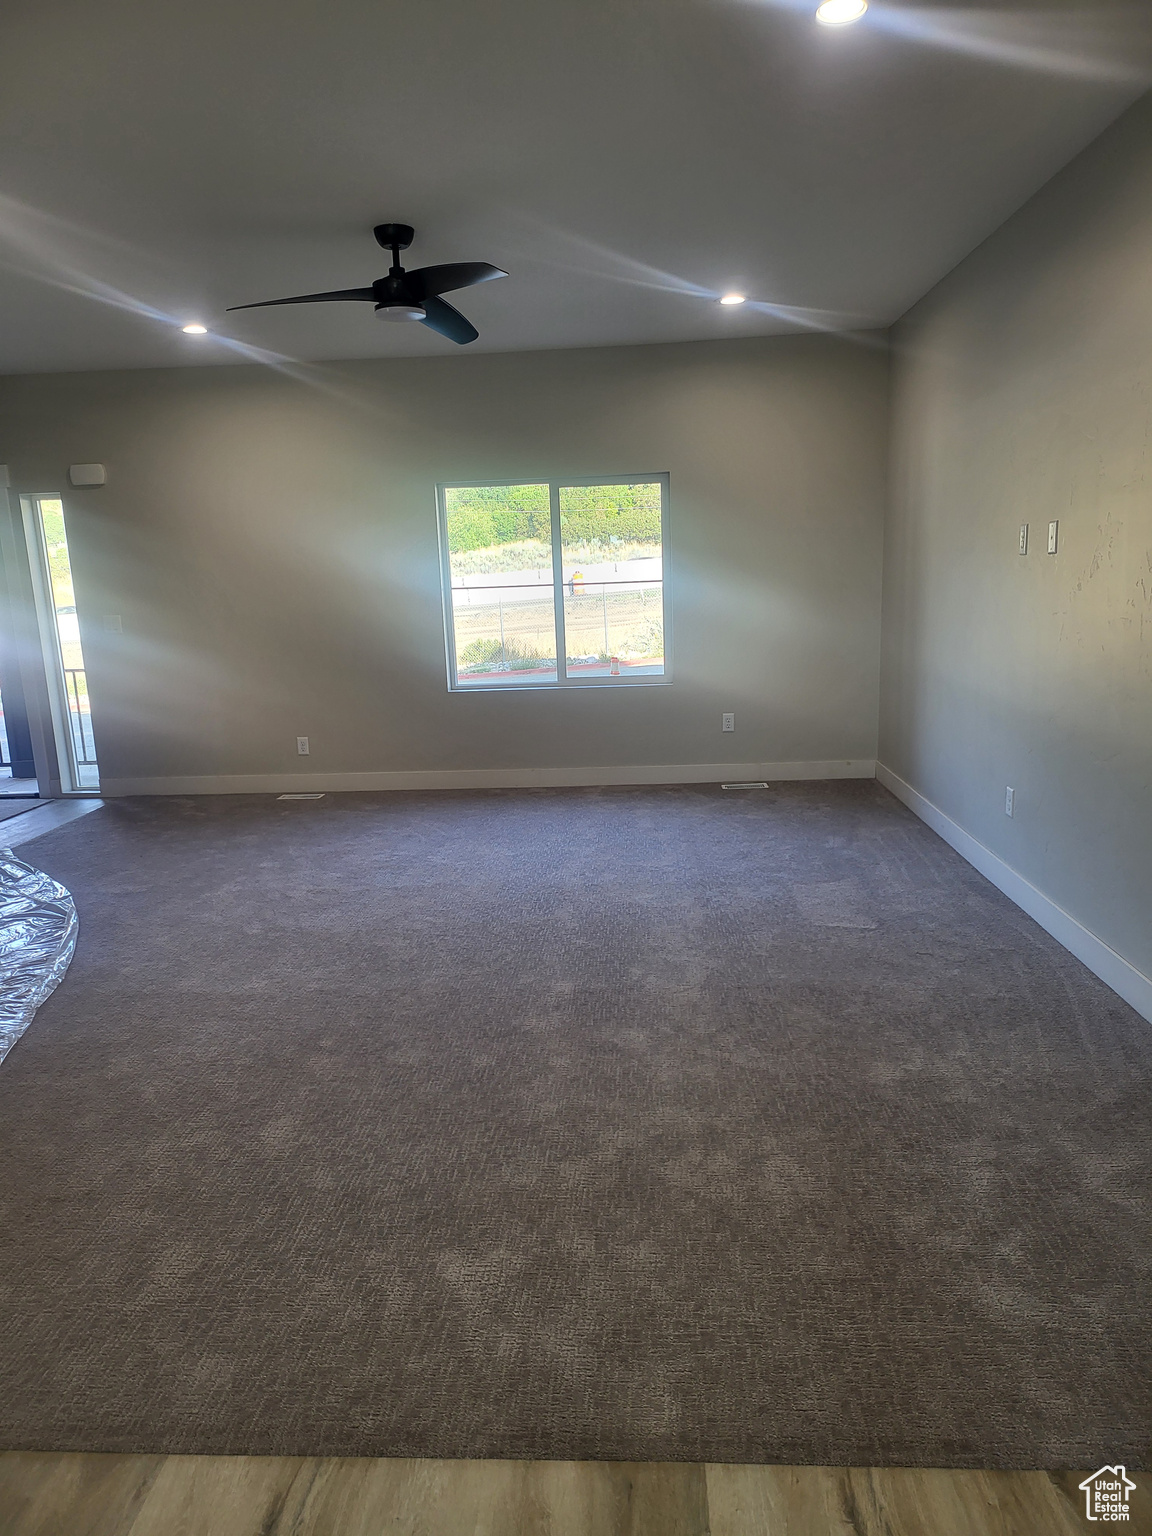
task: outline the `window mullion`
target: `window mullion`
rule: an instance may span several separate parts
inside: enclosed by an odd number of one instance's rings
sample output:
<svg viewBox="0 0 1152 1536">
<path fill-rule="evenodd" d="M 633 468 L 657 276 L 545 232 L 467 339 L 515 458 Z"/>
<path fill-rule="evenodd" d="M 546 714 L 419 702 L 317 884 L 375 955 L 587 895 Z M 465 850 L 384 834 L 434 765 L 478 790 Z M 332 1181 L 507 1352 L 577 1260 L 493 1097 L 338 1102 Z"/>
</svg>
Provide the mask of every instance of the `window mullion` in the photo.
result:
<svg viewBox="0 0 1152 1536">
<path fill-rule="evenodd" d="M 563 594 L 563 559 L 562 555 L 559 488 L 557 482 L 549 482 L 549 488 L 552 535 L 553 578 L 557 657 L 557 682 L 561 685 L 567 684 L 565 620 Z"/>
</svg>

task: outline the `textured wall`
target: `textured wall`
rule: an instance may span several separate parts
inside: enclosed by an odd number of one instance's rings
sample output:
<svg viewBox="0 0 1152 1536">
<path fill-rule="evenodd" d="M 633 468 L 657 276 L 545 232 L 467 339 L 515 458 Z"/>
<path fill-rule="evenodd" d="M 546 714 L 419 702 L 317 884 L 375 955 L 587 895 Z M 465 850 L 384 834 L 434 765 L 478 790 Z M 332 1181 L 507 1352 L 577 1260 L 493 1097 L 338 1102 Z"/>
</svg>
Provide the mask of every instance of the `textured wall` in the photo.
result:
<svg viewBox="0 0 1152 1536">
<path fill-rule="evenodd" d="M 743 762 L 874 758 L 878 690 L 880 581 L 888 399 L 888 361 L 882 342 L 802 338 L 344 364 L 294 377 L 250 367 L 23 377 L 0 380 L 0 460 L 10 463 L 14 491 L 64 491 L 105 777 Z M 434 501 L 436 480 L 592 476 L 670 471 L 674 680 L 668 687 L 465 696 L 447 693 Z M 67 465 L 78 460 L 107 463 L 108 486 L 94 492 L 67 489 Z M 737 735 L 720 736 L 720 712 L 737 711 Z M 121 613 L 123 635 L 108 634 L 98 620 Z M 311 736 L 311 758 L 296 757 L 295 735 Z"/>
<path fill-rule="evenodd" d="M 912 311 L 895 333 L 893 495 L 885 548 L 881 761 L 1137 967 L 1152 975 L 1152 480 L 1149 463 L 1152 377 L 1152 101 L 1131 110 Z M 1059 552 L 1046 554 L 1047 524 L 1059 519 Z M 1019 524 L 1030 523 L 1030 552 L 1017 554 Z M 1007 785 L 1017 789 L 1014 819 L 1003 812 Z"/>
</svg>

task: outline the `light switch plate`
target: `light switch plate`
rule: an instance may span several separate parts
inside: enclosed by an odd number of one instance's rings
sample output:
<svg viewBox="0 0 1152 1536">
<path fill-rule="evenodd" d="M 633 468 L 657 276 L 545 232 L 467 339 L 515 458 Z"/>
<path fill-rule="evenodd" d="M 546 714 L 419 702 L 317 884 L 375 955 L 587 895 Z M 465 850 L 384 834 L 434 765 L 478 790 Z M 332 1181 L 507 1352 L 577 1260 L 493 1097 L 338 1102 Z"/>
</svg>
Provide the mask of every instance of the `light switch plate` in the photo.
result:
<svg viewBox="0 0 1152 1536">
<path fill-rule="evenodd" d="M 1027 554 L 1028 544 L 1028 523 L 1021 523 L 1019 531 L 1019 554 L 1023 556 Z"/>
<path fill-rule="evenodd" d="M 1058 520 L 1049 521 L 1048 530 L 1048 536 L 1047 553 L 1052 554 L 1057 553 L 1058 541 L 1058 529 L 1059 525 Z"/>
</svg>

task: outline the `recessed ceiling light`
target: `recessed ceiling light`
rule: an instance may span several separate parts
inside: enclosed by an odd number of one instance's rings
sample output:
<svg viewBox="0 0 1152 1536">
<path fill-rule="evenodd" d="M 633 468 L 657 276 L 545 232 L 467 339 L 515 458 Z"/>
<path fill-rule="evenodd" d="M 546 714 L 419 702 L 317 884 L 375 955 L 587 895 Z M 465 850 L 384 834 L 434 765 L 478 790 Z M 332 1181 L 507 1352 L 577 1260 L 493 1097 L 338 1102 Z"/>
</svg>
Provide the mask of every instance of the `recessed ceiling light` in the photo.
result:
<svg viewBox="0 0 1152 1536">
<path fill-rule="evenodd" d="M 738 293 L 727 293 L 720 298 L 720 304 L 726 306 L 735 306 L 740 305 L 746 302 L 746 296 Z"/>
<path fill-rule="evenodd" d="M 826 26 L 844 26 L 857 21 L 863 17 L 868 8 L 867 0 L 823 0 L 816 12 L 816 20 Z"/>
<path fill-rule="evenodd" d="M 183 326 L 182 329 L 185 334 L 192 335 L 202 335 L 207 334 L 207 328 L 203 325 L 197 322 L 193 322 Z"/>
</svg>

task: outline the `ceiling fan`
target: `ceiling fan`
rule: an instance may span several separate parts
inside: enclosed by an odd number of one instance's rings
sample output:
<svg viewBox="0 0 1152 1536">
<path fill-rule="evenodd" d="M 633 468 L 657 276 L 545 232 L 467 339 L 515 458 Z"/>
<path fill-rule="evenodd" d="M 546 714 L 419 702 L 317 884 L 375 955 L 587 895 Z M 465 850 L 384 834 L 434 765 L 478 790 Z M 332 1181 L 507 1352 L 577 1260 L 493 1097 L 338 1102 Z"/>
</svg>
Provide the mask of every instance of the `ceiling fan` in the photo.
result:
<svg viewBox="0 0 1152 1536">
<path fill-rule="evenodd" d="M 468 319 L 440 296 L 444 293 L 509 275 L 503 270 L 486 262 L 466 262 L 436 265 L 405 272 L 399 261 L 399 252 L 408 248 L 414 237 L 413 226 L 388 222 L 375 227 L 373 233 L 380 246 L 392 253 L 393 263 L 387 276 L 376 280 L 371 286 L 312 294 L 230 307 L 228 312 L 259 307 L 331 301 L 372 301 L 378 316 L 389 321 L 418 321 L 461 346 L 475 340 L 479 333 Z"/>
</svg>

